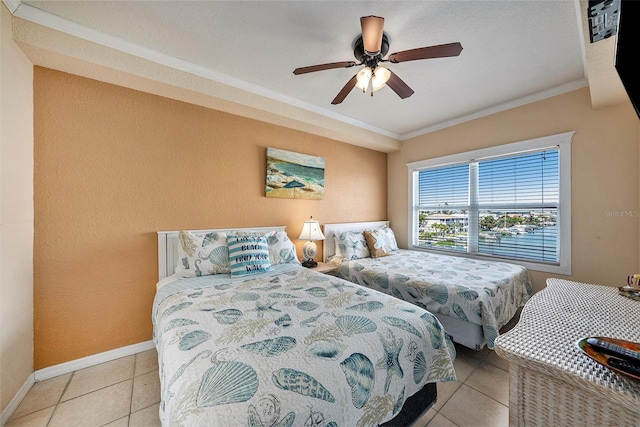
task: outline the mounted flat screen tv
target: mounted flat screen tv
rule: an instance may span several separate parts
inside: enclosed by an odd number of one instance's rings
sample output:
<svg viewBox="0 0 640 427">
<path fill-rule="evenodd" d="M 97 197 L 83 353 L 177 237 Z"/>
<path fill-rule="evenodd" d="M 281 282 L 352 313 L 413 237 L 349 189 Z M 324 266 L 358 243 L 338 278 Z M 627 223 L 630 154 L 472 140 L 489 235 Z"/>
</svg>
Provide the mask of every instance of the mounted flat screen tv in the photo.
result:
<svg viewBox="0 0 640 427">
<path fill-rule="evenodd" d="M 638 116 L 640 119 L 640 67 L 639 63 L 640 51 L 640 1 L 636 0 L 622 0 L 620 4 L 619 17 L 615 57 L 615 67 L 623 85 Z"/>
</svg>

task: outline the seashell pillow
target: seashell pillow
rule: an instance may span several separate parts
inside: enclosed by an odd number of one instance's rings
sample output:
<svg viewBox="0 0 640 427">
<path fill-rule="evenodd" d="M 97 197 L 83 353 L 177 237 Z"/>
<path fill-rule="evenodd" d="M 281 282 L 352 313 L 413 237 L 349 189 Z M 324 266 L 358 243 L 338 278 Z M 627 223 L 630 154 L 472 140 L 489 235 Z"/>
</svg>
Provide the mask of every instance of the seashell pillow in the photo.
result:
<svg viewBox="0 0 640 427">
<path fill-rule="evenodd" d="M 345 232 L 342 232 L 335 235 L 336 243 L 336 252 L 346 260 L 352 260 L 370 257 L 371 255 L 364 236 L 363 232 L 354 232 L 349 231 Z"/>
<path fill-rule="evenodd" d="M 285 231 L 273 231 L 265 234 L 267 240 L 271 265 L 275 265 L 288 263 L 301 264 L 297 257 L 296 248 L 293 242 L 289 238 Z"/>
<path fill-rule="evenodd" d="M 230 273 L 229 260 L 229 254 L 227 246 L 227 237 L 226 233 L 219 232 L 203 233 L 195 233 L 187 231 L 182 231 L 179 233 L 178 254 L 178 261 L 175 270 L 175 274 L 184 277 L 194 277 L 217 274 L 226 274 Z"/>
<path fill-rule="evenodd" d="M 262 273 L 273 270 L 270 261 L 267 239 L 266 235 L 256 234 L 227 234 L 227 243 L 229 254 L 229 265 L 232 276 L 237 276 Z"/>
<path fill-rule="evenodd" d="M 388 247 L 393 251 L 398 250 L 398 245 L 396 240 L 395 235 L 392 229 L 387 227 L 386 227 L 376 230 L 378 231 L 383 235 L 387 242 Z"/>
<path fill-rule="evenodd" d="M 386 234 L 383 234 L 382 229 L 376 230 L 365 230 L 363 233 L 365 237 L 372 258 L 377 258 L 390 255 L 392 250 L 387 241 Z"/>
</svg>

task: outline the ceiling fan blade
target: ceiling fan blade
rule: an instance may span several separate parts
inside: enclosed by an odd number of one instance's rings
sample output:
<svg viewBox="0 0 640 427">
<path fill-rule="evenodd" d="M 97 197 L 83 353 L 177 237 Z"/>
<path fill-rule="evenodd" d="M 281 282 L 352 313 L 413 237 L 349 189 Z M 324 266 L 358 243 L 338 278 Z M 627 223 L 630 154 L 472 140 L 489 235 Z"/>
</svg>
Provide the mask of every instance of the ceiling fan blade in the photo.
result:
<svg viewBox="0 0 640 427">
<path fill-rule="evenodd" d="M 353 67 L 359 63 L 352 61 L 341 61 L 343 62 L 338 62 L 322 64 L 311 66 L 297 68 L 292 72 L 296 75 L 313 72 L 339 68 L 346 68 Z"/>
<path fill-rule="evenodd" d="M 406 83 L 390 70 L 390 78 L 386 83 L 400 98 L 404 99 L 411 96 L 414 92 Z"/>
<path fill-rule="evenodd" d="M 355 86 L 357 82 L 357 74 L 351 78 L 332 101 L 331 104 L 334 105 L 340 104 L 346 97 Z"/>
<path fill-rule="evenodd" d="M 443 57 L 451 57 L 459 55 L 463 48 L 459 42 L 444 44 L 440 45 L 418 48 L 399 52 L 389 55 L 388 60 L 393 63 L 405 62 L 414 60 L 429 59 Z"/>
<path fill-rule="evenodd" d="M 362 31 L 362 36 L 365 52 L 376 55 L 381 51 L 382 40 L 383 36 L 384 18 L 375 16 L 369 16 L 365 17 L 361 17 L 360 19 Z"/>
</svg>

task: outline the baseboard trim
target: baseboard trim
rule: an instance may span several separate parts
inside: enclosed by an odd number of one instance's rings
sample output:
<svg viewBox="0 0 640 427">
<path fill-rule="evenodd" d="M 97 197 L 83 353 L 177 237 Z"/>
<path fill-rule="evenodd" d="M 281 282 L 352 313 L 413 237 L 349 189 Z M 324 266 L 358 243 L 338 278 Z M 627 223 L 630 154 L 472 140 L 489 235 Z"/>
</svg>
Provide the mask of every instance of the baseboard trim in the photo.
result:
<svg viewBox="0 0 640 427">
<path fill-rule="evenodd" d="M 28 376 L 28 377 L 13 398 L 1 413 L 0 416 L 0 426 L 4 426 L 8 421 L 19 405 L 25 397 L 35 382 L 35 378 L 33 373 Z"/>
<path fill-rule="evenodd" d="M 38 370 L 34 372 L 34 378 L 35 382 L 41 381 L 78 370 L 124 357 L 156 348 L 152 340 L 123 347 L 89 356 L 49 367 Z"/>
</svg>

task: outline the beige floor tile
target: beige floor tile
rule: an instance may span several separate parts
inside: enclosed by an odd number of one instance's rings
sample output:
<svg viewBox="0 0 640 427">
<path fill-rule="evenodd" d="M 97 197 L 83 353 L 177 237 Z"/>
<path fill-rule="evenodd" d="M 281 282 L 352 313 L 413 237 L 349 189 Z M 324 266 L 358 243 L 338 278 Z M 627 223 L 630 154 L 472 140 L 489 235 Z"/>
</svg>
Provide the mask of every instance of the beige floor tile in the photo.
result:
<svg viewBox="0 0 640 427">
<path fill-rule="evenodd" d="M 21 417 L 12 417 L 10 421 L 4 427 L 46 427 L 55 409 L 55 406 L 51 406 L 51 407 L 40 410 Z"/>
<path fill-rule="evenodd" d="M 139 411 L 135 412 L 130 415 L 129 427 L 160 427 L 161 425 L 159 417 L 159 403 Z"/>
<path fill-rule="evenodd" d="M 152 349 L 135 355 L 135 377 L 152 371 L 158 371 L 158 355 L 156 350 Z"/>
<path fill-rule="evenodd" d="M 467 380 L 465 384 L 501 403 L 508 406 L 509 402 L 509 374 L 503 370 L 485 362 L 480 365 L 471 375 Z"/>
<path fill-rule="evenodd" d="M 49 427 L 67 427 L 78 426 L 82 427 L 101 426 L 124 417 L 128 415 L 130 411 L 131 393 L 133 380 L 129 380 L 119 383 L 59 404 L 49 424 Z"/>
<path fill-rule="evenodd" d="M 101 427 L 128 427 L 129 425 L 129 416 L 125 416 L 125 417 L 120 418 Z"/>
<path fill-rule="evenodd" d="M 499 357 L 495 351 L 490 353 L 485 361 L 497 367 L 506 371 L 507 372 L 509 372 L 509 362 L 505 359 L 500 356 Z"/>
<path fill-rule="evenodd" d="M 455 381 L 457 382 L 443 382 L 437 384 L 437 400 L 433 407 L 437 411 L 441 409 L 448 400 L 462 384 L 462 382 Z"/>
<path fill-rule="evenodd" d="M 66 401 L 74 398 L 120 382 L 133 377 L 135 359 L 135 355 L 132 355 L 101 364 L 74 372 L 67 388 L 62 397 L 62 401 Z"/>
<path fill-rule="evenodd" d="M 479 365 L 480 365 L 481 361 L 472 357 L 464 356 L 460 357 L 456 357 L 454 361 L 454 367 L 456 374 L 457 380 L 460 382 L 464 382 Z"/>
<path fill-rule="evenodd" d="M 135 412 L 154 404 L 160 402 L 160 383 L 159 376 L 157 371 L 151 371 L 146 374 L 138 376 L 134 378 L 131 412 Z"/>
<path fill-rule="evenodd" d="M 427 425 L 429 427 L 457 427 L 457 425 L 445 417 L 438 413 L 435 416 Z"/>
<path fill-rule="evenodd" d="M 504 405 L 473 389 L 466 385 L 462 385 L 438 413 L 442 415 L 459 426 L 464 427 L 497 427 L 508 426 L 509 417 L 508 408 Z"/>
<path fill-rule="evenodd" d="M 437 411 L 432 407 L 424 414 L 417 420 L 410 426 L 412 427 L 425 427 L 433 418 L 437 413 Z"/>
<path fill-rule="evenodd" d="M 54 406 L 58 403 L 66 386 L 72 374 L 66 374 L 39 382 L 35 383 L 31 388 L 23 400 L 12 415 L 12 418 L 18 418 L 23 416 L 40 410 L 46 408 Z"/>
</svg>

